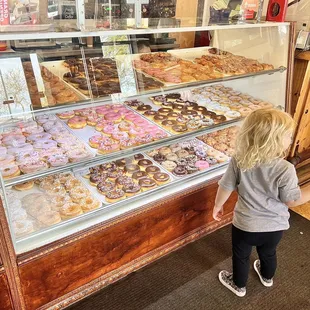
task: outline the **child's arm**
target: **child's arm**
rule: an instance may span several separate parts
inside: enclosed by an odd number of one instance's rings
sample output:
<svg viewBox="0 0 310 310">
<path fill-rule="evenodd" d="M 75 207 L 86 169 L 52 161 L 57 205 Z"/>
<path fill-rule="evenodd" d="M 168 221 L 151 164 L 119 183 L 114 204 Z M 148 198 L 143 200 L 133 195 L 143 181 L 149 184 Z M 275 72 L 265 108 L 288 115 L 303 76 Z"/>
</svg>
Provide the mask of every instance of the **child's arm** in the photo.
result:
<svg viewBox="0 0 310 310">
<path fill-rule="evenodd" d="M 308 186 L 301 188 L 301 195 L 300 199 L 299 199 L 295 201 L 290 201 L 286 202 L 286 205 L 290 208 L 295 207 L 301 205 L 310 201 L 310 185 L 306 185 Z"/>
<path fill-rule="evenodd" d="M 220 221 L 223 214 L 223 206 L 230 196 L 232 192 L 232 191 L 227 190 L 220 186 L 219 185 L 218 189 L 213 210 L 213 218 L 218 221 Z"/>
</svg>

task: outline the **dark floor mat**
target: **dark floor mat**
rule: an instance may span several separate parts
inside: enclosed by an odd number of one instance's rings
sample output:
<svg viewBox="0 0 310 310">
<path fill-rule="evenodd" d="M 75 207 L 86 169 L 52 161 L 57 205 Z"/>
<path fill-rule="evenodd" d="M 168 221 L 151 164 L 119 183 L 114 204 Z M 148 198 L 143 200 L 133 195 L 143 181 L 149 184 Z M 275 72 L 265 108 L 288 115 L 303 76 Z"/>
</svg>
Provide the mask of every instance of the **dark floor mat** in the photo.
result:
<svg viewBox="0 0 310 310">
<path fill-rule="evenodd" d="M 231 270 L 231 239 L 230 234 L 231 226 L 225 227 L 169 255 L 116 283 L 107 287 L 68 309 L 73 310 L 175 310 L 226 310 L 230 309 L 253 310 L 286 310 L 290 309 L 303 310 L 310 310 L 310 222 L 298 215 L 292 212 L 291 217 L 291 228 L 285 233 L 278 249 L 278 269 L 272 289 L 263 287 L 253 269 L 251 267 L 247 289 L 247 295 L 242 298 L 237 297 L 220 284 L 217 277 L 218 273 L 221 269 Z M 252 262 L 258 257 L 254 249 L 251 259 Z"/>
</svg>

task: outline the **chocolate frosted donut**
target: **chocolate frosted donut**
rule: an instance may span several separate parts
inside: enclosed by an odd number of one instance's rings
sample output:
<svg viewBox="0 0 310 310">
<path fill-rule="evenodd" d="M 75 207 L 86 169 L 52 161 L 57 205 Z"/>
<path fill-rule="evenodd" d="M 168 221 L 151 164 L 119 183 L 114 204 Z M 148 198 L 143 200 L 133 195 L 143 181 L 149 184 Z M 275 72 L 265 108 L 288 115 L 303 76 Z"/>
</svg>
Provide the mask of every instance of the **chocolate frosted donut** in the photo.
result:
<svg viewBox="0 0 310 310">
<path fill-rule="evenodd" d="M 101 183 L 97 184 L 97 188 L 100 193 L 105 194 L 110 191 L 114 190 L 115 188 L 115 184 L 112 182 L 107 181 L 103 182 L 99 182 Z"/>
<path fill-rule="evenodd" d="M 137 110 L 140 111 L 145 111 L 152 110 L 152 107 L 149 105 L 142 105 L 138 107 Z"/>
<path fill-rule="evenodd" d="M 156 113 L 155 117 L 154 115 L 154 120 L 157 121 L 163 121 L 167 119 L 167 116 L 165 115 L 163 115 Z"/>
<path fill-rule="evenodd" d="M 160 172 L 156 172 L 153 177 L 156 182 L 158 182 L 162 183 L 167 182 L 170 178 L 170 176 L 166 173 Z"/>
<path fill-rule="evenodd" d="M 223 115 L 217 115 L 213 117 L 212 118 L 212 119 L 219 122 L 223 122 L 227 120 L 227 118 Z"/>
<path fill-rule="evenodd" d="M 181 133 L 187 131 L 187 126 L 185 125 L 174 125 L 173 127 L 172 125 L 172 130 L 178 133 Z"/>
<path fill-rule="evenodd" d="M 138 165 L 145 168 L 146 167 L 151 166 L 153 164 L 151 160 L 147 159 L 142 159 L 138 161 Z"/>
<path fill-rule="evenodd" d="M 179 99 L 181 98 L 181 94 L 177 93 L 169 93 L 171 94 L 167 94 L 166 97 L 167 100 L 171 99 L 174 100 Z"/>
<path fill-rule="evenodd" d="M 124 159 L 118 159 L 120 160 L 116 160 L 115 164 L 118 166 L 116 167 L 123 168 L 126 166 L 126 160 Z"/>
<path fill-rule="evenodd" d="M 207 111 L 209 110 L 205 111 L 200 112 L 204 115 L 212 118 L 216 116 L 216 113 L 215 113 L 211 111 Z"/>
<path fill-rule="evenodd" d="M 117 178 L 116 183 L 116 184 L 120 186 L 124 186 L 129 185 L 133 183 L 133 179 L 131 177 L 125 176 L 121 176 Z"/>
<path fill-rule="evenodd" d="M 158 113 L 166 115 L 169 113 L 173 112 L 172 109 L 168 108 L 160 108 L 158 111 Z"/>
<path fill-rule="evenodd" d="M 173 120 L 166 120 L 162 122 L 163 127 L 164 126 L 171 127 L 178 124 L 177 123 L 177 122 Z"/>
<path fill-rule="evenodd" d="M 108 177 L 112 179 L 115 179 L 122 176 L 124 172 L 121 170 L 117 170 L 113 171 L 108 171 Z"/>
<path fill-rule="evenodd" d="M 108 174 L 104 173 L 100 174 L 92 174 L 90 175 L 90 179 L 89 179 L 91 183 L 96 184 L 106 181 L 107 177 L 108 179 Z"/>
<path fill-rule="evenodd" d="M 147 117 L 151 117 L 157 115 L 157 112 L 152 110 L 149 110 L 143 113 L 143 115 L 145 115 Z"/>
<path fill-rule="evenodd" d="M 137 171 L 139 172 L 135 172 L 132 174 L 132 178 L 136 180 L 141 179 L 139 178 L 147 177 L 147 173 L 144 171 Z"/>
<path fill-rule="evenodd" d="M 160 168 L 156 166 L 148 166 L 145 171 L 145 172 L 151 176 L 153 176 L 155 173 L 160 172 Z"/>
<path fill-rule="evenodd" d="M 166 160 L 166 156 L 165 156 L 161 154 L 155 154 L 153 157 L 154 160 L 160 163 Z"/>
<path fill-rule="evenodd" d="M 136 154 L 135 156 L 134 154 L 134 158 L 137 162 L 138 161 L 142 159 L 144 159 L 144 156 L 141 154 Z"/>
<path fill-rule="evenodd" d="M 123 191 L 127 194 L 133 194 L 131 195 L 139 193 L 141 189 L 141 186 L 137 184 L 133 183 L 129 184 L 128 184 L 123 187 Z"/>
<path fill-rule="evenodd" d="M 207 110 L 205 107 L 201 106 L 196 105 L 198 106 L 194 107 L 193 106 L 193 110 L 194 110 L 201 113 L 208 111 Z"/>
<path fill-rule="evenodd" d="M 181 112 L 181 114 L 187 116 L 192 115 L 190 116 L 194 115 L 197 115 L 198 114 L 197 111 L 191 110 L 185 110 Z"/>
<path fill-rule="evenodd" d="M 124 169 L 127 173 L 132 174 L 136 172 L 140 171 L 140 167 L 138 165 L 134 164 L 127 164 Z"/>
<path fill-rule="evenodd" d="M 100 169 L 103 171 L 115 171 L 117 168 L 116 164 L 113 162 L 109 162 L 111 163 L 108 163 L 100 165 Z"/>
<path fill-rule="evenodd" d="M 153 179 L 149 178 L 143 178 L 139 179 L 139 184 L 142 188 L 149 189 L 155 186 L 156 186 L 156 182 Z"/>
<path fill-rule="evenodd" d="M 177 176 L 183 176 L 188 174 L 186 173 L 188 173 L 186 168 L 183 166 L 178 166 L 173 170 L 173 174 L 175 174 Z"/>
</svg>

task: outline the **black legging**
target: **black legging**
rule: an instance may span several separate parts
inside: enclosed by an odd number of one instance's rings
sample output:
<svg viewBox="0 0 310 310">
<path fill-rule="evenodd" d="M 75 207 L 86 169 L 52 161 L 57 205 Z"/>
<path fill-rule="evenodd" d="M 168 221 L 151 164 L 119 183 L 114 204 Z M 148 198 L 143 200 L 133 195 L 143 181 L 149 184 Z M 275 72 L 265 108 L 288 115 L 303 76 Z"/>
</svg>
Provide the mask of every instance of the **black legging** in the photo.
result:
<svg viewBox="0 0 310 310">
<path fill-rule="evenodd" d="M 277 263 L 276 248 L 282 237 L 284 231 L 266 232 L 249 232 L 243 231 L 232 225 L 232 242 L 233 254 L 232 258 L 233 264 L 233 279 L 235 284 L 239 287 L 245 287 L 247 282 L 249 270 L 250 260 L 249 260 L 253 246 L 256 246 L 261 265 L 261 273 L 264 278 L 269 279 L 273 278 L 277 267 Z"/>
</svg>

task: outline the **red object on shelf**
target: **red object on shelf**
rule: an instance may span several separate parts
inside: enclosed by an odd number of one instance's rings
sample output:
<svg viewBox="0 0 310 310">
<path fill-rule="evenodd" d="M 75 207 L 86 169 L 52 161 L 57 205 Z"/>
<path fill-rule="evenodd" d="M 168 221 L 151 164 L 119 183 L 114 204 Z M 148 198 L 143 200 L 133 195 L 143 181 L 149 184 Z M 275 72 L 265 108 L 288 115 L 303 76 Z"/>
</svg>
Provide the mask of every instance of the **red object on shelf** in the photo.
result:
<svg viewBox="0 0 310 310">
<path fill-rule="evenodd" d="M 267 21 L 282 22 L 285 20 L 286 13 L 288 5 L 288 0 L 269 0 L 268 8 L 267 11 L 267 15 L 266 19 Z"/>
</svg>

